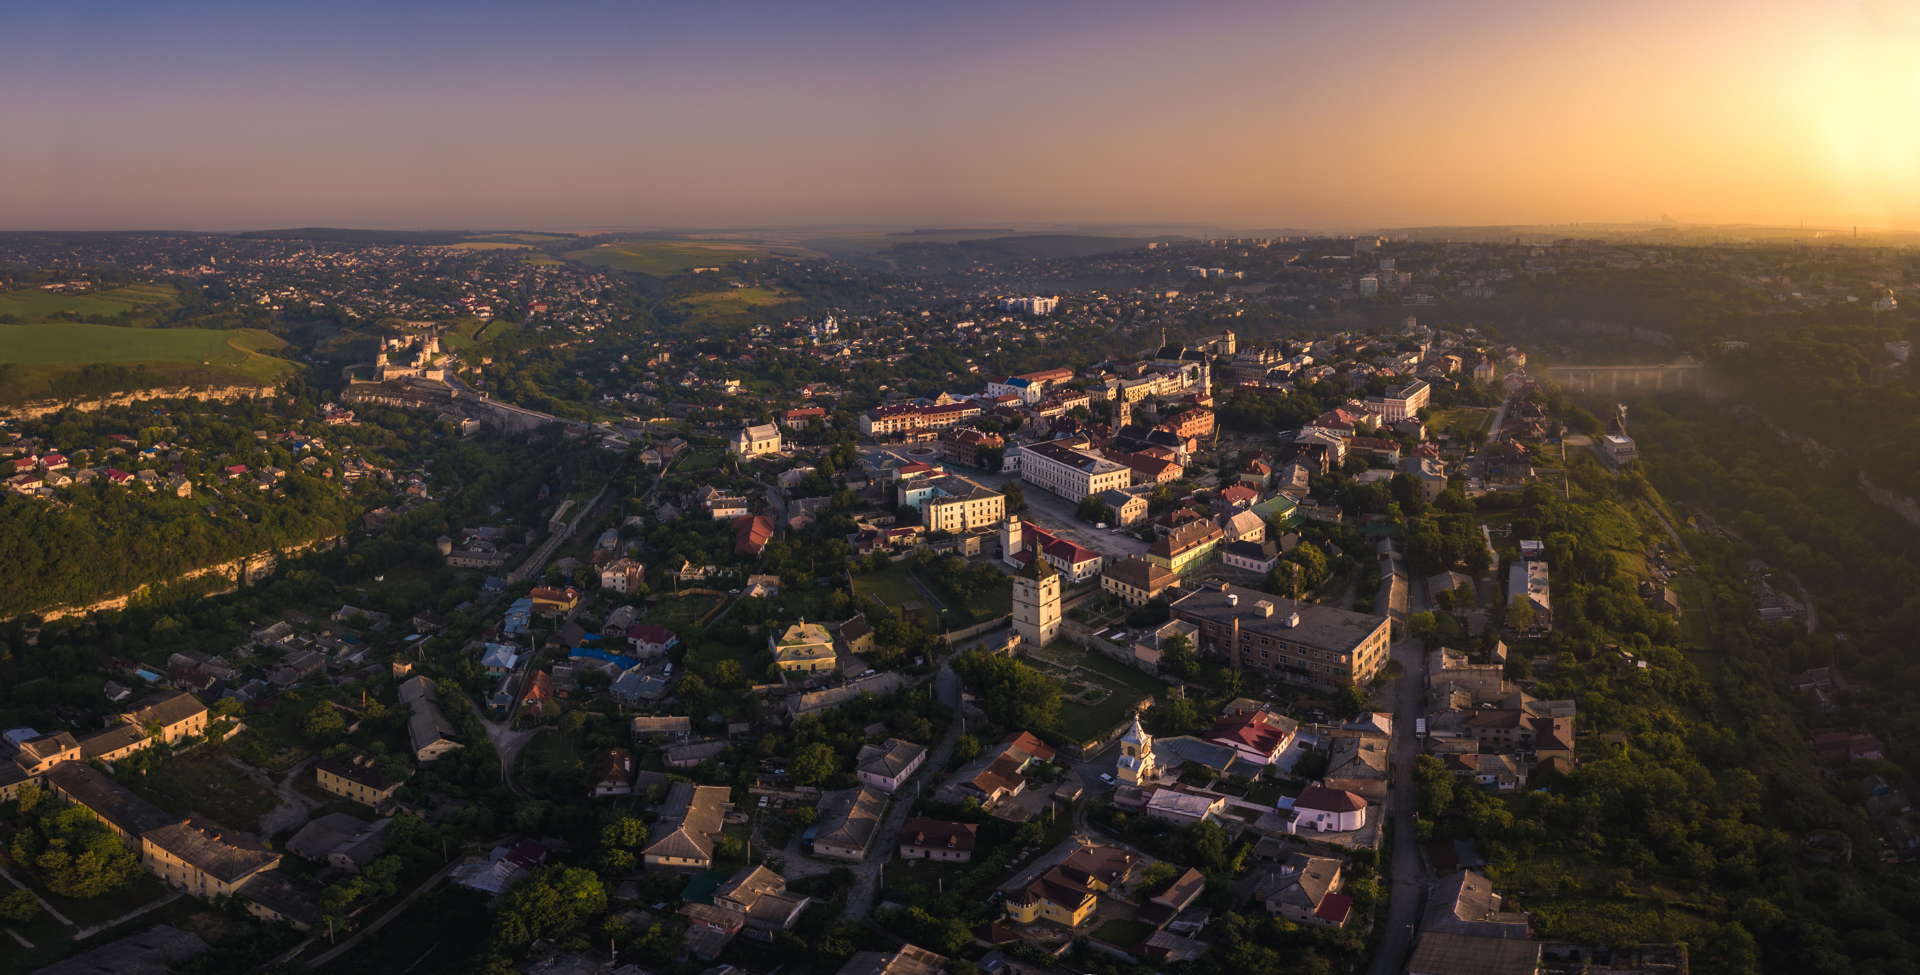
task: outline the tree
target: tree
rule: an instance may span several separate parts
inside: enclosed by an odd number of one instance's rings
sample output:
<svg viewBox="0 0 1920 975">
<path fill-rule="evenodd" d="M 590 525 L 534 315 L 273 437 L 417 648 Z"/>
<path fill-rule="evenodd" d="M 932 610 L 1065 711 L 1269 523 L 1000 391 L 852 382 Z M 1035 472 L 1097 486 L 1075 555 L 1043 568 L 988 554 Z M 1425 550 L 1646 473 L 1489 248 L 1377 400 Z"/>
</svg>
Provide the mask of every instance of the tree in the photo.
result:
<svg viewBox="0 0 1920 975">
<path fill-rule="evenodd" d="M 1005 507 L 1008 514 L 1017 514 L 1025 511 L 1027 507 L 1024 496 L 1024 491 L 1019 483 L 1010 481 L 1001 488 L 1001 493 L 1006 497 Z"/>
<path fill-rule="evenodd" d="M 72 806 L 47 815 L 37 822 L 36 831 L 44 844 L 32 861 L 46 876 L 48 889 L 62 896 L 80 898 L 96 897 L 130 883 L 139 873 L 139 862 L 123 841 L 83 808 Z"/>
<path fill-rule="evenodd" d="M 975 691 L 990 718 L 1004 727 L 1050 730 L 1058 724 L 1062 703 L 1062 691 L 1060 681 L 1014 658 L 984 654 L 974 651 L 962 655 L 953 662 L 954 668 Z"/>
<path fill-rule="evenodd" d="M 339 734 L 345 727 L 344 719 L 338 709 L 330 702 L 323 701 L 308 712 L 304 722 L 304 731 L 309 738 L 316 739 L 330 738 Z"/>
<path fill-rule="evenodd" d="M 1147 714 L 1155 734 L 1170 736 L 1191 733 L 1200 720 L 1196 705 L 1189 699 L 1182 696 L 1168 699 L 1164 704 L 1150 709 Z"/>
<path fill-rule="evenodd" d="M 40 910 L 38 901 L 31 892 L 23 889 L 16 889 L 7 894 L 4 898 L 0 898 L 0 919 L 15 923 L 24 924 L 33 920 Z"/>
<path fill-rule="evenodd" d="M 1087 494 L 1080 502 L 1076 514 L 1079 520 L 1090 523 L 1109 523 L 1114 520 L 1111 509 L 1096 496 Z"/>
<path fill-rule="evenodd" d="M 603 826 L 599 836 L 600 845 L 605 848 L 634 849 L 645 845 L 649 837 L 649 830 L 646 824 L 636 817 L 622 816 Z"/>
<path fill-rule="evenodd" d="M 1309 542 L 1302 541 L 1284 556 L 1284 561 L 1293 563 L 1299 566 L 1299 585 L 1302 590 L 1310 590 L 1318 586 L 1329 577 L 1329 561 L 1320 548 Z"/>
<path fill-rule="evenodd" d="M 832 747 L 822 742 L 816 742 L 801 749 L 789 763 L 789 772 L 795 781 L 803 785 L 820 786 L 829 781 L 839 770 L 839 758 Z"/>
<path fill-rule="evenodd" d="M 1506 615 L 1506 622 L 1509 627 L 1518 631 L 1524 631 L 1532 628 L 1536 622 L 1537 614 L 1532 602 L 1525 595 L 1515 595 L 1509 604 Z"/>
<path fill-rule="evenodd" d="M 523 951 L 538 940 L 562 937 L 575 931 L 590 917 L 604 911 L 608 899 L 600 880 L 591 870 L 575 867 L 551 867 L 510 890 L 496 918 L 495 937 L 502 946 L 513 952 Z"/>
<path fill-rule="evenodd" d="M 961 734 L 956 740 L 954 750 L 955 757 L 961 761 L 969 761 L 978 756 L 983 748 L 978 738 L 970 734 Z"/>
<path fill-rule="evenodd" d="M 1191 640 L 1183 635 L 1176 634 L 1166 639 L 1161 647 L 1161 667 L 1171 674 L 1183 678 L 1191 677 L 1195 669 L 1195 662 Z"/>
</svg>

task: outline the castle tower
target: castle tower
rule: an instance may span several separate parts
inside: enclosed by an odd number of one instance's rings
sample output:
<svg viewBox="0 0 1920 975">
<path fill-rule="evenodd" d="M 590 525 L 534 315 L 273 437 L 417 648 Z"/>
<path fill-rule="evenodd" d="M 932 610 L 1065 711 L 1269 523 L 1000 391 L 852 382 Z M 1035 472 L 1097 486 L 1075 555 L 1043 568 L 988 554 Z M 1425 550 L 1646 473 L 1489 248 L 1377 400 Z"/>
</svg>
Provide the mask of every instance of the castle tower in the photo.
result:
<svg viewBox="0 0 1920 975">
<path fill-rule="evenodd" d="M 1009 514 L 999 527 L 999 537 L 1001 548 L 1001 558 L 1009 565 L 1017 564 L 1015 557 L 1022 547 L 1024 531 L 1019 516 Z"/>
<path fill-rule="evenodd" d="M 1146 733 L 1141 725 L 1137 710 L 1129 728 L 1120 740 L 1120 755 L 1117 760 L 1117 777 L 1123 782 L 1136 786 L 1153 781 L 1156 772 L 1151 736 Z"/>
<path fill-rule="evenodd" d="M 1014 576 L 1012 586 L 1012 628 L 1025 644 L 1037 647 L 1050 643 L 1057 637 L 1061 624 L 1061 581 L 1058 571 L 1036 550 L 1032 560 Z"/>
<path fill-rule="evenodd" d="M 1237 335 L 1229 329 L 1222 332 L 1220 339 L 1219 354 L 1229 358 L 1237 354 Z"/>
</svg>

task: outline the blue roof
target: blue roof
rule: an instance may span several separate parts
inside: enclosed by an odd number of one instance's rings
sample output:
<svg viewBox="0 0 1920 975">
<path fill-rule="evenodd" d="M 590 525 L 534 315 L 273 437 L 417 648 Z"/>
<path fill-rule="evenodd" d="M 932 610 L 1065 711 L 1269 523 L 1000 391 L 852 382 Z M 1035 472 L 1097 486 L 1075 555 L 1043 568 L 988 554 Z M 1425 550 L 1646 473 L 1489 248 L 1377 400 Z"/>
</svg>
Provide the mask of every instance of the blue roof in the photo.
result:
<svg viewBox="0 0 1920 975">
<path fill-rule="evenodd" d="M 583 646 L 574 648 L 569 653 L 570 658 L 591 658 L 614 664 L 623 668 L 629 668 L 637 665 L 639 661 L 635 658 L 607 652 L 607 651 Z"/>
</svg>

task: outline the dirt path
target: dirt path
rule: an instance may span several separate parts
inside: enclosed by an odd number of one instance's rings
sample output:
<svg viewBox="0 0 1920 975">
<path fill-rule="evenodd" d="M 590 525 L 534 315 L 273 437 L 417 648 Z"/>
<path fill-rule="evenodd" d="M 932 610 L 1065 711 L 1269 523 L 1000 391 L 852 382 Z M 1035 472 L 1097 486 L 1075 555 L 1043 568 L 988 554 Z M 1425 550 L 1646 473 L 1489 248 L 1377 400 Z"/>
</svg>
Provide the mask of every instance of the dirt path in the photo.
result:
<svg viewBox="0 0 1920 975">
<path fill-rule="evenodd" d="M 77 929 L 72 936 L 75 941 L 83 940 L 98 933 L 118 926 L 145 914 L 170 904 L 184 896 L 181 891 L 170 891 L 169 893 L 153 901 L 132 910 L 114 919 L 85 928 Z"/>
<path fill-rule="evenodd" d="M 319 803 L 295 789 L 294 781 L 316 761 L 310 758 L 289 770 L 277 785 L 267 773 L 229 755 L 226 760 L 250 779 L 271 790 L 279 801 L 278 805 L 260 818 L 257 831 L 264 837 L 298 829 L 309 819 L 312 810 Z"/>
</svg>

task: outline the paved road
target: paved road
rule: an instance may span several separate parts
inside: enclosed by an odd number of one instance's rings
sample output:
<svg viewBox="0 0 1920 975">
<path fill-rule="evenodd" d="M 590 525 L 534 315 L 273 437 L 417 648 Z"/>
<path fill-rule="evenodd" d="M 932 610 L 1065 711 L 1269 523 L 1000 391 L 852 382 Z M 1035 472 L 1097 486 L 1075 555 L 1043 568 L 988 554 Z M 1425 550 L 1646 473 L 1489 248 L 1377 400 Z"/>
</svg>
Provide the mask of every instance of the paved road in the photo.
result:
<svg viewBox="0 0 1920 975">
<path fill-rule="evenodd" d="M 1068 500 L 1057 497 L 1033 485 L 1020 482 L 1029 510 L 1026 515 L 1045 527 L 1103 556 L 1121 558 L 1131 555 L 1144 555 L 1149 545 L 1127 534 L 1100 530 L 1077 519 L 1078 499 Z M 1010 482 L 1019 482 L 1018 474 L 967 474 L 973 479 L 995 490 Z"/>
<path fill-rule="evenodd" d="M 351 936 L 318 955 L 304 962 L 304 966 L 311 969 L 321 968 L 335 958 L 359 944 L 364 939 L 378 931 L 408 908 L 421 896 L 436 886 L 461 862 L 456 858 L 424 881 L 404 898 L 377 919 Z"/>
<path fill-rule="evenodd" d="M 35 890 L 20 881 L 4 868 L 0 866 L 0 876 L 17 888 L 28 891 L 48 914 L 63 924 L 69 927 L 73 927 L 77 924 L 63 914 Z"/>
<path fill-rule="evenodd" d="M 1389 754 L 1390 787 L 1386 810 L 1392 833 L 1389 850 L 1392 887 L 1385 934 L 1369 968 L 1370 975 L 1398 975 L 1403 972 L 1412 949 L 1413 931 L 1425 906 L 1426 880 L 1415 837 L 1416 796 L 1412 766 L 1421 746 L 1415 737 L 1415 720 L 1424 715 L 1425 655 L 1419 640 L 1405 639 L 1392 646 L 1391 658 L 1400 662 L 1404 674 L 1392 684 L 1395 719 Z M 1410 607 L 1422 612 L 1427 608 L 1424 580 L 1410 581 Z"/>
<path fill-rule="evenodd" d="M 842 918 L 857 919 L 865 917 L 871 910 L 883 868 L 892 859 L 897 846 L 897 835 L 910 810 L 925 787 L 942 775 L 964 725 L 964 719 L 958 714 L 962 682 L 944 661 L 934 678 L 934 693 L 955 712 L 956 716 L 930 752 L 920 770 L 896 796 L 869 849 L 867 860 L 853 866 L 856 881 L 848 896 Z"/>
<path fill-rule="evenodd" d="M 76 930 L 71 937 L 75 941 L 82 941 L 94 935 L 126 923 L 136 918 L 172 903 L 186 895 L 179 891 L 172 891 L 164 896 L 130 911 L 114 919 Z"/>
</svg>

